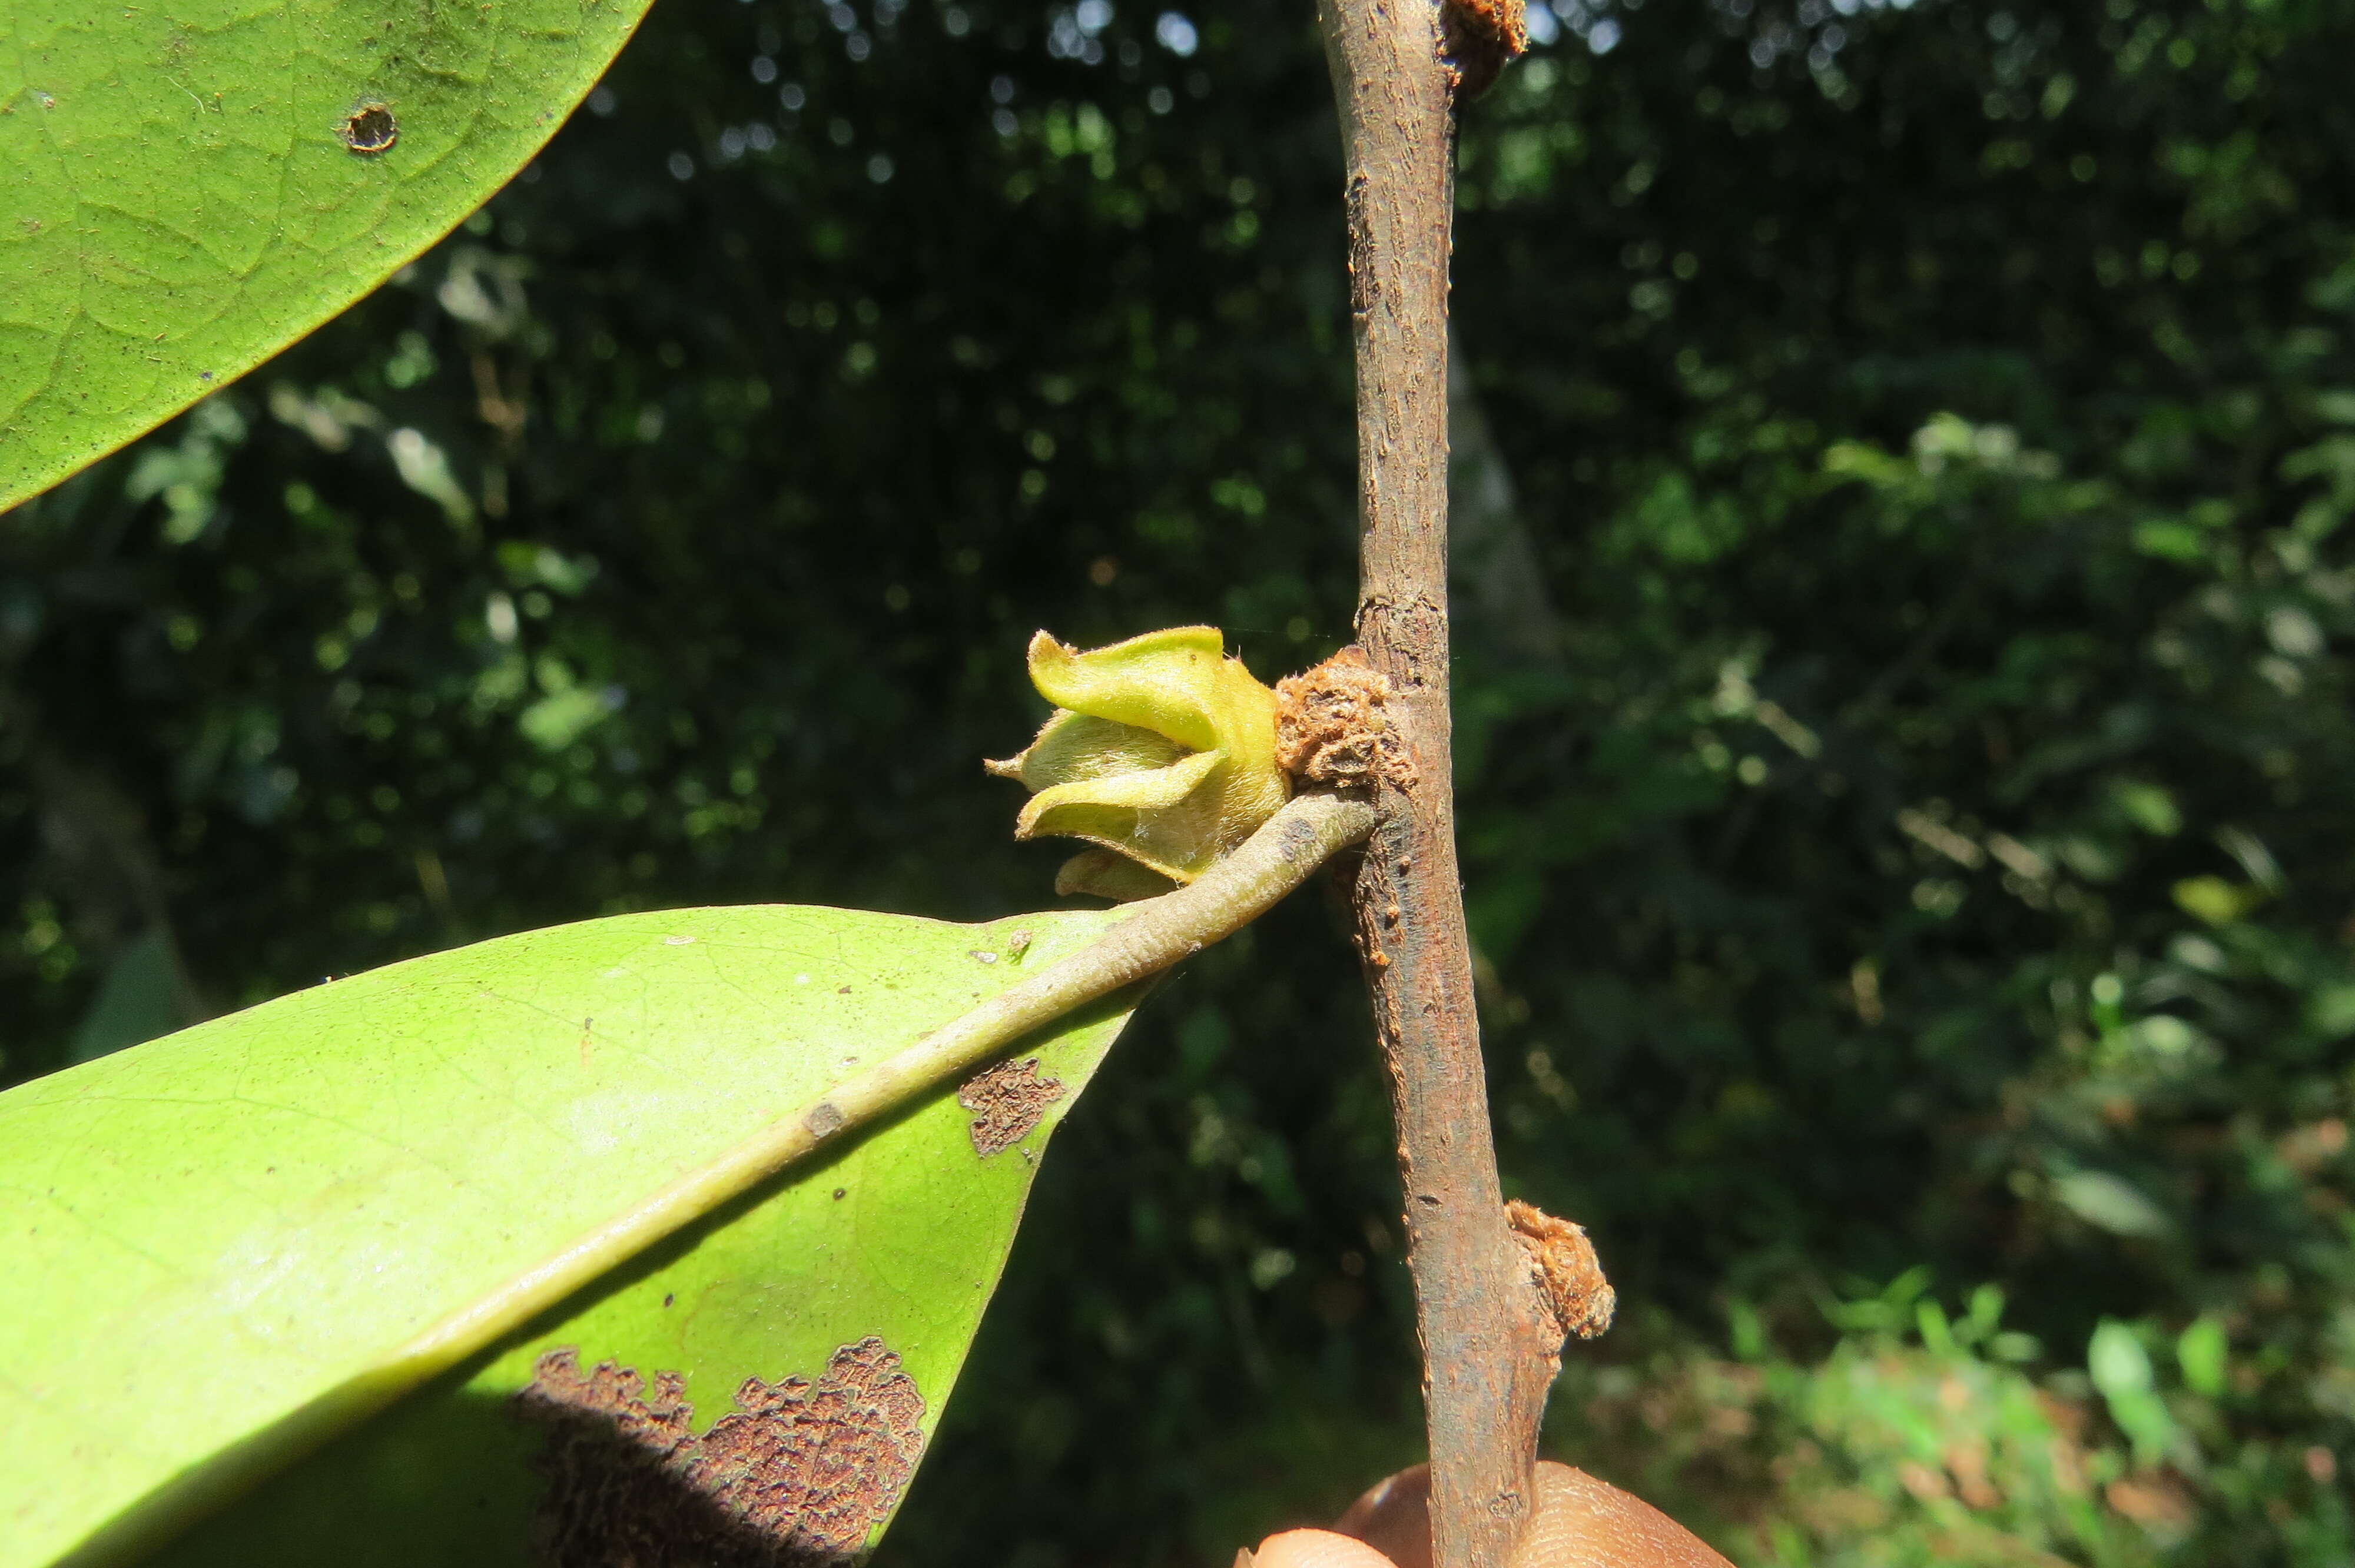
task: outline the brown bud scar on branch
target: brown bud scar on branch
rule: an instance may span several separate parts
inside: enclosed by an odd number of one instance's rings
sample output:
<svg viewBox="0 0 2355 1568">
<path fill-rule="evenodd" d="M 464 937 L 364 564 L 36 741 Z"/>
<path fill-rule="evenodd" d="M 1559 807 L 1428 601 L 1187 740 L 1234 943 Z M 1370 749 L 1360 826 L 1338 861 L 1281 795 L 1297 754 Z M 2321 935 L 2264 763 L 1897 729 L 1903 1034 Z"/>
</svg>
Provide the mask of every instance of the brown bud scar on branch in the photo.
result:
<svg viewBox="0 0 2355 1568">
<path fill-rule="evenodd" d="M 1445 0 L 1441 8 L 1441 56 L 1454 74 L 1458 103 L 1483 93 L 1511 62 L 1528 50 L 1525 0 Z"/>
<path fill-rule="evenodd" d="M 1604 1275 L 1595 1249 L 1582 1225 L 1547 1214 L 1528 1202 L 1513 1200 L 1505 1204 L 1508 1223 L 1525 1252 L 1543 1298 L 1558 1322 L 1563 1338 L 1593 1339 L 1608 1330 L 1615 1310 L 1615 1293 Z"/>
<path fill-rule="evenodd" d="M 1369 789 L 1381 781 L 1403 790 L 1414 787 L 1413 767 L 1387 713 L 1391 693 L 1388 680 L 1372 667 L 1363 650 L 1352 645 L 1306 672 L 1280 680 L 1276 686 L 1276 761 L 1296 781 L 1344 789 Z"/>
</svg>

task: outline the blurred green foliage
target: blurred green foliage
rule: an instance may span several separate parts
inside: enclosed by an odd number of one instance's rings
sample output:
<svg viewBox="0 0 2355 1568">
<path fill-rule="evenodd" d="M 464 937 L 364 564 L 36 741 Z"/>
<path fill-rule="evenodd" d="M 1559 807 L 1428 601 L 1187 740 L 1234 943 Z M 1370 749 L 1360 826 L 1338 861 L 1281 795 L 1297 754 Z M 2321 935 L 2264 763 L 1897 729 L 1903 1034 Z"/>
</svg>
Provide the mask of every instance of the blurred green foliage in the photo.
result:
<svg viewBox="0 0 2355 1568">
<path fill-rule="evenodd" d="M 1458 520 L 1527 565 L 1458 593 L 1461 832 L 1508 1186 L 1594 1230 L 1624 1322 L 1564 1373 L 1550 1446 L 1676 1510 L 1746 1563 L 2340 1563 L 2355 1548 L 2342 1468 L 2355 1460 L 2355 105 L 2341 87 L 2355 20 L 2308 0 L 1562 3 L 1536 53 L 1466 115 L 1455 301 L 1491 486 Z M 1007 841 L 1016 794 L 977 773 L 1036 726 L 1020 654 L 1038 626 L 1086 646 L 1169 623 L 1220 623 L 1268 679 L 1345 641 L 1353 591 L 1348 337 L 1330 97 L 1306 7 L 752 3 L 657 12 L 584 115 L 462 234 L 282 360 L 10 518 L 0 548 L 6 1073 L 59 1065 L 116 957 L 165 935 L 184 1012 L 227 1007 L 450 941 L 611 910 L 709 900 L 802 899 L 971 917 L 1043 902 L 1057 850 Z M 886 1552 L 894 1561 L 1209 1563 L 1275 1524 L 1319 1517 L 1420 1443 L 1385 1097 L 1338 921 L 1304 897 L 1167 985 L 1063 1135 L 959 1399 Z"/>
</svg>

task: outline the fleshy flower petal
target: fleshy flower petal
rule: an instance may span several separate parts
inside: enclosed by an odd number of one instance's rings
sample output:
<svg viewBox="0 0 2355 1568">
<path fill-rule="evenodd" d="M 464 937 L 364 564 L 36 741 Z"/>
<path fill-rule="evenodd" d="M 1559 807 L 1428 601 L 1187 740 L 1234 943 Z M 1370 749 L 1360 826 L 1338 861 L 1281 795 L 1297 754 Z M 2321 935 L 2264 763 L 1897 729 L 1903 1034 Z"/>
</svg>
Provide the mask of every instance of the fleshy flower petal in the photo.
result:
<svg viewBox="0 0 2355 1568">
<path fill-rule="evenodd" d="M 1039 691 L 1060 706 L 1021 756 L 985 765 L 993 773 L 1018 779 L 1034 792 L 1017 823 L 1017 837 L 1073 836 L 1101 847 L 1065 864 L 1058 890 L 1130 898 L 1190 881 L 1250 834 L 1289 798 L 1289 783 L 1275 759 L 1275 695 L 1224 652 L 1221 633 L 1210 627 L 1164 630 L 1092 652 L 1077 652 L 1040 631 L 1028 651 L 1030 673 Z"/>
</svg>

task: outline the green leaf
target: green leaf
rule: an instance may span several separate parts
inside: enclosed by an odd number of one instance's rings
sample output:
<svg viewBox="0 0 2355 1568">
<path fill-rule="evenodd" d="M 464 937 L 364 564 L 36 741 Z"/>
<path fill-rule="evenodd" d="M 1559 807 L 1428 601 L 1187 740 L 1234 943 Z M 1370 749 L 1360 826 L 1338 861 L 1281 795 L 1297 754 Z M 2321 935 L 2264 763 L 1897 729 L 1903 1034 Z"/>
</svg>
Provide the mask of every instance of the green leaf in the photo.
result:
<svg viewBox="0 0 2355 1568">
<path fill-rule="evenodd" d="M 2055 1198 L 2076 1216 L 2093 1225 L 2122 1236 L 2146 1238 L 2168 1235 L 2174 1226 L 2167 1213 L 2140 1189 L 2120 1176 L 2103 1171 L 2071 1171 L 2054 1177 L 2051 1189 Z"/>
<path fill-rule="evenodd" d="M 386 5 L 350 0 L 177 0 L 170 6 L 92 5 L 81 0 L 0 0 L 0 510 L 33 494 L 224 385 L 350 304 L 467 216 L 524 166 L 603 71 L 645 12 L 644 0 L 496 0 L 488 5 Z"/>
<path fill-rule="evenodd" d="M 868 1480 L 863 1506 L 803 1540 L 856 1545 L 880 1527 L 941 1412 L 1004 1261 L 1044 1139 L 1100 1061 L 1126 1015 L 1109 1001 L 1039 1035 L 999 1068 L 999 1110 L 1041 1113 L 1027 1131 L 941 1095 L 725 1205 L 449 1370 L 421 1364 L 420 1337 L 836 1085 L 1102 933 L 1114 916 L 1065 911 L 970 927 L 860 912 L 773 906 L 638 914 L 506 938 L 320 986 L 0 1095 L 0 1376 L 13 1415 L 0 1431 L 0 1565 L 123 1560 L 274 1471 L 276 1478 L 170 1548 L 170 1562 L 525 1563 L 533 1534 L 626 1532 L 616 1508 L 696 1520 L 709 1559 L 726 1562 L 730 1503 L 827 1461 Z M 616 1459 L 615 1415 L 669 1444 L 666 1458 Z M 763 1408 L 714 1435 L 741 1393 Z M 553 1401 L 518 1402 L 538 1368 Z"/>
<path fill-rule="evenodd" d="M 2268 895 L 2263 888 L 2248 885 L 2236 885 L 2213 874 L 2204 874 L 2178 881 L 2171 889 L 2176 906 L 2211 926 L 2227 926 L 2239 921 L 2264 903 Z"/>
<path fill-rule="evenodd" d="M 2221 1398 L 2228 1389 L 2229 1341 L 2222 1322 L 2211 1316 L 2203 1316 L 2188 1326 L 2177 1339 L 2177 1354 L 2186 1387 L 2208 1398 Z"/>
<path fill-rule="evenodd" d="M 2139 1461 L 2154 1464 L 2174 1446 L 2179 1433 L 2167 1406 L 2156 1390 L 2154 1370 L 2147 1349 L 2132 1327 L 2105 1318 L 2099 1322 L 2088 1346 L 2087 1369 L 2092 1381 L 2104 1396 L 2114 1420 L 2130 1440 Z"/>
</svg>

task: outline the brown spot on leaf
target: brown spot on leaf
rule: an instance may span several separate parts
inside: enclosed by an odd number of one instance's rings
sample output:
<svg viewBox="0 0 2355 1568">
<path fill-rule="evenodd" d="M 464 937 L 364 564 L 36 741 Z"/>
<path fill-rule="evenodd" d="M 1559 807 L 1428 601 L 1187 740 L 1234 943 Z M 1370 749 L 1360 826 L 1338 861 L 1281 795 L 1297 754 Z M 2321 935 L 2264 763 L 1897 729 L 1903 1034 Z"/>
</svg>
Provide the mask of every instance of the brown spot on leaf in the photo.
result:
<svg viewBox="0 0 2355 1568">
<path fill-rule="evenodd" d="M 520 1414 L 549 1431 L 538 1466 L 549 1482 L 535 1525 L 535 1555 L 549 1568 L 825 1568 L 850 1563 L 897 1503 L 922 1452 L 923 1400 L 880 1338 L 870 1336 L 837 1350 L 816 1384 L 796 1377 L 773 1385 L 751 1378 L 736 1392 L 735 1407 L 698 1437 L 679 1373 L 657 1372 L 650 1398 L 639 1372 L 607 1361 L 583 1374 L 574 1348 L 553 1349 L 539 1358 L 532 1383 L 517 1397 Z"/>
<path fill-rule="evenodd" d="M 1039 1062 L 1034 1057 L 1018 1063 L 1009 1060 L 996 1063 L 966 1082 L 959 1090 L 957 1103 L 974 1115 L 968 1130 L 976 1153 L 985 1159 L 1013 1146 L 1038 1126 L 1047 1108 L 1066 1094 L 1061 1080 L 1039 1076 Z"/>
<path fill-rule="evenodd" d="M 1351 645 L 1317 666 L 1277 683 L 1277 758 L 1279 764 L 1299 782 L 1348 788 L 1369 787 L 1380 779 L 1406 789 L 1413 787 L 1414 770 L 1386 713 L 1391 688 L 1360 649 Z"/>
<path fill-rule="evenodd" d="M 345 145 L 353 153 L 371 155 L 384 152 L 395 144 L 399 135 L 398 122 L 390 108 L 381 101 L 370 101 L 356 106 L 338 125 L 338 133 Z"/>
<path fill-rule="evenodd" d="M 1507 1222 L 1525 1251 L 1545 1302 L 1565 1337 L 1593 1339 L 1609 1329 L 1615 1308 L 1615 1292 L 1605 1278 L 1591 1240 L 1580 1225 L 1548 1214 L 1529 1204 L 1517 1200 L 1506 1203 Z"/>
</svg>

